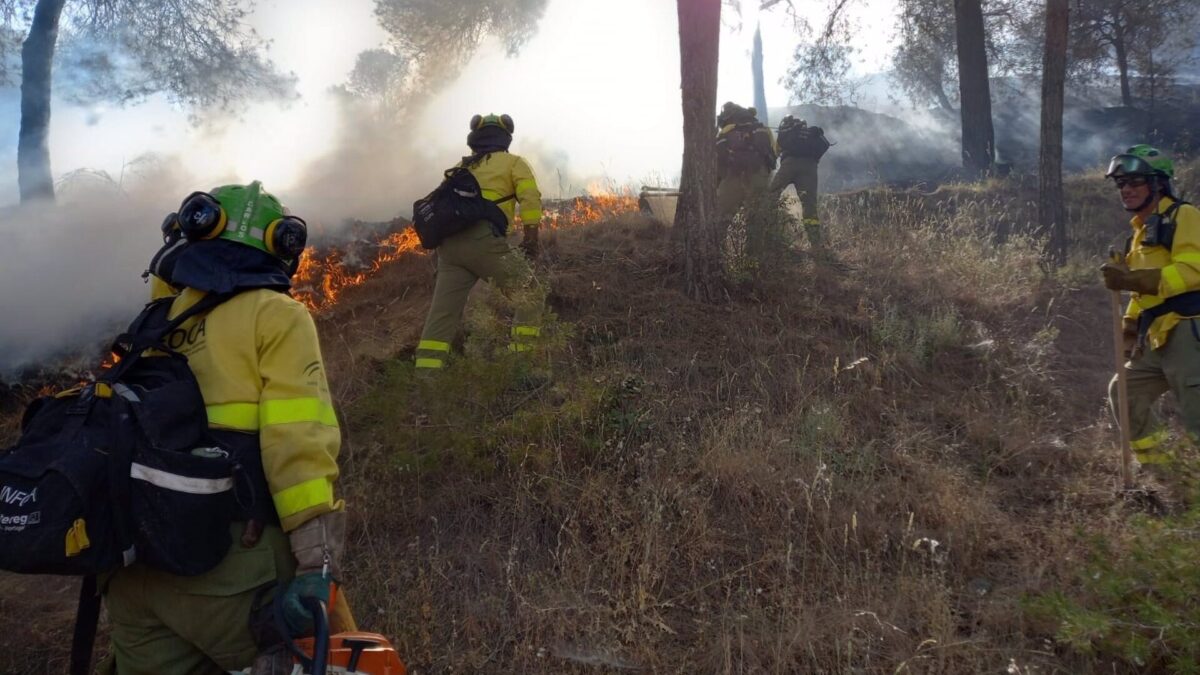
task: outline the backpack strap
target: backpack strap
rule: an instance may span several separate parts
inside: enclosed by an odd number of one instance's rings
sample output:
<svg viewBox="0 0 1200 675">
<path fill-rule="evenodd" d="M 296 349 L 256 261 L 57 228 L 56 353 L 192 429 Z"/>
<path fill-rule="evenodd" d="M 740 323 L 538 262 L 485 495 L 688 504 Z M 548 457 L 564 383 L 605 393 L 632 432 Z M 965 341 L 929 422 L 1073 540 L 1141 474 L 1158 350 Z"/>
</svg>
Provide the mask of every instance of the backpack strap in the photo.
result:
<svg viewBox="0 0 1200 675">
<path fill-rule="evenodd" d="M 101 603 L 95 574 L 82 577 L 71 646 L 69 671 L 70 675 L 89 675 Z"/>
<path fill-rule="evenodd" d="M 497 204 L 501 204 L 515 199 L 516 197 L 515 193 L 502 198 L 497 200 L 493 200 L 493 203 Z"/>
<path fill-rule="evenodd" d="M 148 304 L 141 314 L 136 318 L 128 331 L 119 335 L 113 343 L 113 351 L 120 354 L 122 358 L 106 373 L 97 379 L 111 384 L 121 377 L 141 356 L 146 349 L 158 349 L 169 352 L 173 351 L 163 344 L 163 339 L 192 317 L 210 311 L 239 293 L 241 289 L 230 293 L 209 293 L 173 319 L 166 321 L 160 326 L 146 326 L 157 312 L 169 313 L 169 309 L 175 298 L 164 298 Z"/>
</svg>

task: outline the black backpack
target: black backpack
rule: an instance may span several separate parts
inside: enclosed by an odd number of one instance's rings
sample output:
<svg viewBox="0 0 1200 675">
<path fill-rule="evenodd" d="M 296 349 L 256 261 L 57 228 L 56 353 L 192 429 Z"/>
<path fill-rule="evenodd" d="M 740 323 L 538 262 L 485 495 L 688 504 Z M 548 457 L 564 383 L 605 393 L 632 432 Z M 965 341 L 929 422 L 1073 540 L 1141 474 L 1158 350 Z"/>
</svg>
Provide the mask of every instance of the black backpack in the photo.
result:
<svg viewBox="0 0 1200 675">
<path fill-rule="evenodd" d="M 780 131 L 779 145 L 789 155 L 802 158 L 818 160 L 824 155 L 831 145 L 824 135 L 823 129 L 818 126 L 804 126 L 796 125 Z"/>
<path fill-rule="evenodd" d="M 509 219 L 497 205 L 515 198 L 514 194 L 493 202 L 483 197 L 482 189 L 473 174 L 465 167 L 455 167 L 445 171 L 442 183 L 424 198 L 416 201 L 413 206 L 413 226 L 424 249 L 435 249 L 447 238 L 464 230 L 482 220 L 490 222 L 496 236 L 506 236 Z"/>
<path fill-rule="evenodd" d="M 87 575 L 111 571 L 136 560 L 173 574 L 196 575 L 211 569 L 224 557 L 231 543 L 229 528 L 234 514 L 236 465 L 210 436 L 201 392 L 184 356 L 166 346 L 168 336 L 189 318 L 211 309 L 230 296 L 208 295 L 174 320 L 167 321 L 172 297 L 150 303 L 113 345 L 120 360 L 90 384 L 32 401 L 23 414 L 19 441 L 0 453 L 0 569 L 29 574 Z"/>
<path fill-rule="evenodd" d="M 766 128 L 761 123 L 755 121 L 738 123 L 730 130 L 720 135 L 716 142 L 718 166 L 722 172 L 758 170 L 764 168 L 773 168 L 771 158 L 764 154 L 763 148 L 756 139 L 755 134 Z"/>
</svg>

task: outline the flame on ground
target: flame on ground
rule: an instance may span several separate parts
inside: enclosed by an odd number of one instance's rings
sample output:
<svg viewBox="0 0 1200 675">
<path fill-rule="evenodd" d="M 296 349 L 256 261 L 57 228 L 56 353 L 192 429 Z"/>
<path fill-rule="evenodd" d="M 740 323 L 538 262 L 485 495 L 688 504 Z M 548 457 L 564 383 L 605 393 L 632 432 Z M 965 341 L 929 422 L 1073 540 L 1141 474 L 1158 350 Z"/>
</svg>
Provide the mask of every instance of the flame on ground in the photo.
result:
<svg viewBox="0 0 1200 675">
<path fill-rule="evenodd" d="M 308 248 L 302 256 L 299 268 L 293 278 L 293 295 L 312 310 L 319 312 L 335 305 L 345 289 L 363 284 L 384 265 L 398 259 L 407 253 L 424 254 L 415 231 L 405 225 L 403 230 L 393 232 L 373 241 L 366 237 L 360 237 L 345 245 L 320 251 Z M 589 195 L 570 199 L 543 211 L 543 227 L 558 229 L 581 226 L 639 210 L 639 197 L 631 190 L 607 191 L 589 189 Z M 402 227 L 400 221 L 393 221 L 392 228 Z M 513 229 L 520 231 L 519 221 Z"/>
</svg>

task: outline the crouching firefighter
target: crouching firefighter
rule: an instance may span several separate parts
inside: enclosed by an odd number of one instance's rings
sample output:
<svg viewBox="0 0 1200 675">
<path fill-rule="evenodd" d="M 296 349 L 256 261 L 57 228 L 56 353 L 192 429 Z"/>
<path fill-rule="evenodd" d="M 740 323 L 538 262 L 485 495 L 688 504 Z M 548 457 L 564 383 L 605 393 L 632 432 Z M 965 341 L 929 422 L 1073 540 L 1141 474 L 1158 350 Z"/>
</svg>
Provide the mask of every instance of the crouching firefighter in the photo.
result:
<svg viewBox="0 0 1200 675">
<path fill-rule="evenodd" d="M 207 297 L 219 296 L 225 299 L 210 310 L 193 315 L 167 337 L 167 345 L 185 354 L 201 390 L 210 428 L 222 451 L 229 452 L 240 467 L 238 510 L 230 526 L 233 543 L 216 567 L 196 576 L 176 576 L 135 562 L 101 580 L 111 626 L 111 654 L 100 671 L 120 675 L 216 674 L 253 667 L 255 673 L 291 672 L 291 660 L 276 643 L 258 645 L 252 626 L 278 616 L 294 636 L 311 631 L 313 618 L 300 599 L 315 598 L 328 605 L 339 577 L 345 517 L 343 502 L 335 497 L 340 431 L 332 404 L 315 325 L 305 306 L 287 294 L 306 240 L 306 226 L 256 181 L 246 185 L 228 185 L 189 195 L 164 224 L 165 245 L 152 260 L 153 294 L 174 296 L 168 315 L 174 318 Z M 336 631 L 355 628 L 346 603 L 338 598 L 331 622 Z"/>
<path fill-rule="evenodd" d="M 1131 213 L 1131 233 L 1123 260 L 1106 263 L 1101 268 L 1107 289 L 1132 292 L 1124 317 L 1127 359 L 1124 365 L 1127 380 L 1131 446 L 1140 464 L 1166 483 L 1175 458 L 1165 443 L 1168 433 L 1151 408 L 1157 399 L 1168 390 L 1174 392 L 1186 431 L 1193 442 L 1200 437 L 1200 211 L 1174 195 L 1171 184 L 1174 173 L 1172 160 L 1149 145 L 1138 145 L 1112 158 L 1106 177 L 1113 179 L 1125 210 Z M 1115 412 L 1117 407 L 1114 377 L 1109 398 Z"/>
<path fill-rule="evenodd" d="M 446 173 L 446 181 L 425 199 L 414 204 L 414 221 L 424 246 L 437 250 L 437 271 L 433 298 L 415 355 L 415 368 L 428 371 L 445 367 L 470 292 L 480 278 L 490 281 L 516 304 L 509 349 L 515 352 L 530 351 L 540 334 L 545 290 L 539 287 L 529 262 L 538 256 L 538 234 L 542 214 L 541 195 L 529 163 L 521 157 L 509 152 L 514 125 L 510 116 L 489 114 L 472 117 L 467 143 L 472 153 Z M 507 236 L 517 212 L 524 229 L 519 251 L 510 246 Z M 439 220 L 441 214 L 474 213 L 478 218 Z M 474 193 L 474 201 L 463 202 L 462 194 Z M 441 206 L 445 200 L 458 200 L 451 205 Z M 422 228 L 426 222 L 431 223 L 429 231 Z"/>
</svg>

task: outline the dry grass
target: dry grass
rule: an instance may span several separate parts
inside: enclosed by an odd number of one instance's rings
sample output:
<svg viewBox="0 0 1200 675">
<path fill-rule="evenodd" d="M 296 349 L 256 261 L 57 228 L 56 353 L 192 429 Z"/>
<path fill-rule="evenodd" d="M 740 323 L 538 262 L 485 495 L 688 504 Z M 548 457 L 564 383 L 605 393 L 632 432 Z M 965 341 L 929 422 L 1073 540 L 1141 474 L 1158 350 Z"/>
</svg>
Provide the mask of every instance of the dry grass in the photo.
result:
<svg viewBox="0 0 1200 675">
<path fill-rule="evenodd" d="M 416 380 L 409 361 L 432 289 L 427 257 L 405 256 L 323 316 L 320 327 L 346 429 L 342 485 L 353 519 L 346 579 L 360 624 L 393 636 L 414 672 L 915 673 L 1124 671 L 1122 666 L 1071 656 L 1046 639 L 1054 627 L 1032 624 L 1020 606 L 1025 596 L 1065 584 L 1077 562 L 1085 534 L 1118 532 L 1127 517 L 1109 498 L 1116 464 L 1101 409 L 1109 348 L 1095 340 L 1108 326 L 1104 292 L 1043 273 L 1028 218 L 1027 186 L 945 189 L 932 195 L 869 191 L 829 199 L 825 217 L 835 253 L 853 268 L 843 273 L 814 267 L 801 256 L 781 255 L 749 272 L 720 306 L 698 305 L 681 296 L 667 229 L 634 216 L 558 233 L 547 241 L 544 269 L 559 322 L 539 357 L 553 368 L 550 382 L 530 378 L 521 363 L 476 354 L 498 340 L 487 318 L 477 320 L 464 357 L 437 380 Z M 1072 229 L 1078 257 L 1119 221 L 1078 204 L 1072 211 L 1098 220 Z M 37 637 L 1 648 L 18 660 L 48 646 Z M 1102 198 L 1093 178 L 1067 189 Z"/>
</svg>

